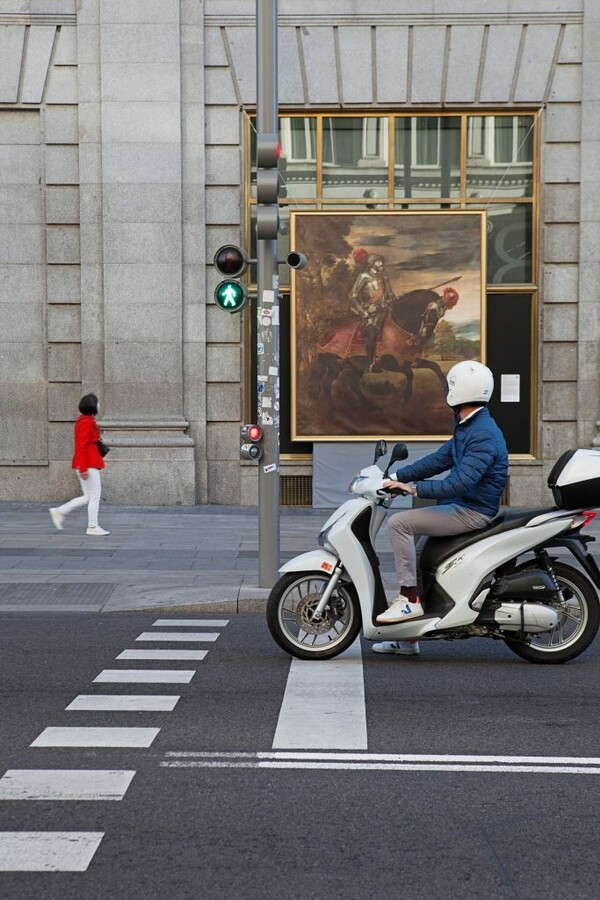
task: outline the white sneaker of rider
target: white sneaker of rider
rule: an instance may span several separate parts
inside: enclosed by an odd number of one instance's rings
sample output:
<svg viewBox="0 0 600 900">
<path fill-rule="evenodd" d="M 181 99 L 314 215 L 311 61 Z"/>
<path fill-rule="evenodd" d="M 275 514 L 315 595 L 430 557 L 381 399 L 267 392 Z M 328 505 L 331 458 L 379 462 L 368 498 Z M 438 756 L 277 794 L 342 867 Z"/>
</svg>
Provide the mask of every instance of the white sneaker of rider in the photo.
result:
<svg viewBox="0 0 600 900">
<path fill-rule="evenodd" d="M 376 620 L 377 624 L 385 625 L 386 624 L 395 624 L 418 618 L 424 615 L 423 609 L 421 603 L 411 603 L 404 595 L 400 595 L 390 606 L 386 611 L 377 616 Z"/>
</svg>

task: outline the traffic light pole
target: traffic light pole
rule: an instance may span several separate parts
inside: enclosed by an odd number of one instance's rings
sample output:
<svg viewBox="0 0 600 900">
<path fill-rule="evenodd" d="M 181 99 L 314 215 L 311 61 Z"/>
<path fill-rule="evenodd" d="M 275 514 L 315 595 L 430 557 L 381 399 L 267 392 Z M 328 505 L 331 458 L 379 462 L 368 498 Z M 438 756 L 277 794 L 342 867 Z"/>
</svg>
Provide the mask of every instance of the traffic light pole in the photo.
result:
<svg viewBox="0 0 600 900">
<path fill-rule="evenodd" d="M 258 468 L 259 544 L 259 587 L 269 588 L 277 581 L 280 555 L 279 493 L 280 377 L 279 283 L 277 261 L 277 240 L 259 240 L 257 242 L 257 333 L 258 421 L 264 432 L 263 446 L 264 454 Z M 257 133 L 278 133 L 277 47 L 277 0 L 256 0 L 257 62 Z"/>
</svg>

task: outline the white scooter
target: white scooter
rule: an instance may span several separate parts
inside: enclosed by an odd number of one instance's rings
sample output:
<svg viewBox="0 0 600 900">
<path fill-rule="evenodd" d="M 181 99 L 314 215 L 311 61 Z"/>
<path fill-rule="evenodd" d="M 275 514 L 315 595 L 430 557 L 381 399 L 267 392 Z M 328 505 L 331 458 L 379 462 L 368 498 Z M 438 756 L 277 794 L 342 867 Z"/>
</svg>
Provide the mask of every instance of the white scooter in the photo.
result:
<svg viewBox="0 0 600 900">
<path fill-rule="evenodd" d="M 544 509 L 511 509 L 501 512 L 486 528 L 456 536 L 426 539 L 420 555 L 420 596 L 425 615 L 407 622 L 383 626 L 376 624 L 376 617 L 388 607 L 374 544 L 393 497 L 381 487 L 393 463 L 408 457 L 406 445 L 396 444 L 384 473 L 375 463 L 388 452 L 384 440 L 376 444 L 374 464 L 360 471 L 348 487 L 353 496 L 331 515 L 319 535 L 319 548 L 300 555 L 283 565 L 267 602 L 267 622 L 274 640 L 288 653 L 302 659 L 325 659 L 337 656 L 352 644 L 361 630 L 369 641 L 453 639 L 475 637 L 502 639 L 520 657 L 536 663 L 561 663 L 577 657 L 592 643 L 600 624 L 598 594 L 600 571 L 586 545 L 595 538 L 582 535 L 583 529 L 596 514 L 587 510 L 600 506 L 600 451 L 574 450 L 561 455 L 548 478 L 556 506 Z M 569 550 L 581 568 L 556 560 L 555 552 Z"/>
</svg>

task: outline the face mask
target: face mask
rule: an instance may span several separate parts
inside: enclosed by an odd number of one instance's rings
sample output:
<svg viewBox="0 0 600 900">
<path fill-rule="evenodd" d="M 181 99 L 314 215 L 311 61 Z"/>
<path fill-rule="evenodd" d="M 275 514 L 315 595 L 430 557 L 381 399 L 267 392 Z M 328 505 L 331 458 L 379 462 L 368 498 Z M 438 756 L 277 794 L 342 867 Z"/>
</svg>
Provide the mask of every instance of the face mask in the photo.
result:
<svg viewBox="0 0 600 900">
<path fill-rule="evenodd" d="M 96 415 L 98 415 L 100 412 L 100 402 L 98 402 L 97 405 Z"/>
</svg>

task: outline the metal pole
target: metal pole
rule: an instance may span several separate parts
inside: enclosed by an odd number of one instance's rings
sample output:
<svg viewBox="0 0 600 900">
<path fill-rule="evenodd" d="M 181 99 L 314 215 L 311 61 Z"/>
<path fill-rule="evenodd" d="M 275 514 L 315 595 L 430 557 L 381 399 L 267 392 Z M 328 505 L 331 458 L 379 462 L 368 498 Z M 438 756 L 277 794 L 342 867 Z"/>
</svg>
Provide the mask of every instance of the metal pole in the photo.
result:
<svg viewBox="0 0 600 900">
<path fill-rule="evenodd" d="M 259 423 L 263 429 L 264 456 L 259 463 L 258 478 L 259 528 L 259 587 L 270 588 L 277 579 L 280 551 L 279 500 L 279 440 L 280 428 L 279 407 L 280 403 L 279 384 L 280 351 L 277 252 L 277 240 L 257 240 L 257 284 L 258 288 L 257 307 L 257 371 L 262 389 L 258 394 Z M 277 0 L 256 0 L 257 64 L 257 132 L 262 133 L 278 133 L 277 48 Z M 262 316 L 263 307 L 271 314 Z"/>
</svg>

